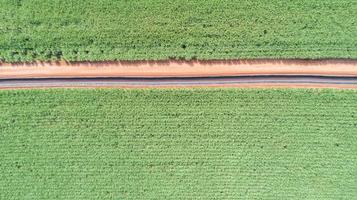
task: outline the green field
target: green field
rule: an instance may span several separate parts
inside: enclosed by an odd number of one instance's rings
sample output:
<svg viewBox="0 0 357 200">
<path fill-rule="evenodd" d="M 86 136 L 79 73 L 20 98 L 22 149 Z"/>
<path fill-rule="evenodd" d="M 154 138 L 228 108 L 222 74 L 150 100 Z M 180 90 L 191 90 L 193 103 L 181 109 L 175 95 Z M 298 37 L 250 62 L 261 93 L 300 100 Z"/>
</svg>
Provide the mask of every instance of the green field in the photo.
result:
<svg viewBox="0 0 357 200">
<path fill-rule="evenodd" d="M 196 199 L 355 199 L 357 194 L 357 91 L 321 90 L 243 90 L 236 89 L 153 90 L 59 90 L 26 90 L 0 91 L 0 199 Z"/>
<path fill-rule="evenodd" d="M 44 60 L 90 61 L 99 60 L 139 60 L 176 59 L 223 59 L 246 58 L 357 58 L 357 1 L 351 0 L 199 0 L 85 0 L 78 1 L 71 0 L 0 0 L 0 60 L 8 62 Z"/>
</svg>

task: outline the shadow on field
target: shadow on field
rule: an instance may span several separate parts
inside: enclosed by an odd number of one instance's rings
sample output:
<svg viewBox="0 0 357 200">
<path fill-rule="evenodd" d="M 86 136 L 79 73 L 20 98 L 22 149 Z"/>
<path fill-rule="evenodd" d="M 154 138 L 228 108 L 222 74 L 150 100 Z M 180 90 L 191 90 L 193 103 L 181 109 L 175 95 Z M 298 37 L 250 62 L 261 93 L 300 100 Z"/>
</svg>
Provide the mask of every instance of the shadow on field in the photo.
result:
<svg viewBox="0 0 357 200">
<path fill-rule="evenodd" d="M 63 66 L 99 66 L 135 66 L 150 65 L 163 66 L 172 64 L 181 65 L 218 65 L 249 65 L 268 64 L 275 65 L 273 64 L 294 65 L 352 65 L 357 66 L 357 60 L 353 59 L 318 59 L 314 60 L 306 59 L 251 59 L 229 60 L 181 60 L 173 59 L 171 60 L 153 60 L 131 61 L 81 61 L 75 62 L 63 61 L 41 62 L 27 62 L 5 63 L 0 63 L 0 66 L 46 66 L 50 65 Z"/>
</svg>

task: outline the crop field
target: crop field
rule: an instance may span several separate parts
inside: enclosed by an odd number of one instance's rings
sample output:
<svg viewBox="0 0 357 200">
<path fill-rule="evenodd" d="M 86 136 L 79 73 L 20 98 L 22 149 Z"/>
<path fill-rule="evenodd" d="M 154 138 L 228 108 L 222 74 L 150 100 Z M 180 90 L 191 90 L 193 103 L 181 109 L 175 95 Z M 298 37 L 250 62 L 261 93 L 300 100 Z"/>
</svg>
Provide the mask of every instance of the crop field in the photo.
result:
<svg viewBox="0 0 357 200">
<path fill-rule="evenodd" d="M 202 199 L 354 199 L 357 194 L 357 91 L 321 90 L 273 90 L 205 89 L 155 90 L 70 90 L 54 89 L 52 90 L 22 90 L 0 91 L 0 199 Z"/>
<path fill-rule="evenodd" d="M 0 0 L 0 60 L 6 62 L 62 60 L 73 61 L 126 60 L 190 59 L 224 59 L 247 58 L 357 58 L 357 1 L 349 0 L 270 0 L 252 0 L 248 1 L 236 0 L 132 0 L 83 0 L 79 1 L 71 0 Z"/>
</svg>

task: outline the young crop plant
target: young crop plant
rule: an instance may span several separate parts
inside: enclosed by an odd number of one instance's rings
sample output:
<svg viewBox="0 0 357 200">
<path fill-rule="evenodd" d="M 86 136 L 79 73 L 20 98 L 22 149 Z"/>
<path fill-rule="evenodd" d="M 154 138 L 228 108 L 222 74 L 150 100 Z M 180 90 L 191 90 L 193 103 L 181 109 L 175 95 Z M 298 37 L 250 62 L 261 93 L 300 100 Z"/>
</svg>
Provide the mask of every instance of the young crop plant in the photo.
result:
<svg viewBox="0 0 357 200">
<path fill-rule="evenodd" d="M 357 92 L 353 90 L 250 90 L 226 89 L 128 90 L 61 89 L 43 90 L 0 90 L 0 199 L 219 199 L 354 199 L 357 195 L 357 109 Z"/>
<path fill-rule="evenodd" d="M 46 0 L 18 1 L 0 0 L 0 60 L 4 62 L 46 61 L 51 60 L 84 61 L 125 60 L 199 59 L 231 59 L 254 58 L 357 58 L 357 16 L 357 4 L 350 0 L 301 0 L 297 1 L 275 0 L 252 0 L 248 1 L 234 0 L 200 0 L 188 1 L 166 0 L 83 0 L 79 1 L 69 0 Z"/>
</svg>

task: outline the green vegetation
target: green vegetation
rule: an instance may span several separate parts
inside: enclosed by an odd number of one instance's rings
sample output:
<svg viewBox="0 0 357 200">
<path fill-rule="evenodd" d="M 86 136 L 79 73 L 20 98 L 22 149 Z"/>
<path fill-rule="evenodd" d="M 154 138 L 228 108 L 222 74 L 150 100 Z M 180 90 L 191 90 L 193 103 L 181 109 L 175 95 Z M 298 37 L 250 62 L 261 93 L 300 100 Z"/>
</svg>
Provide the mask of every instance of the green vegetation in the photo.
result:
<svg viewBox="0 0 357 200">
<path fill-rule="evenodd" d="M 167 58 L 187 59 L 277 58 L 357 58 L 357 2 L 350 0 L 248 0 L 97 0 L 26 0 L 0 0 L 0 60 L 9 62 L 43 60 L 58 60 L 62 59 L 70 61 L 169 59 Z"/>
<path fill-rule="evenodd" d="M 26 90 L 0 91 L 0 199 L 204 199 L 354 199 L 357 195 L 357 91 L 321 90 L 239 90 L 233 89 L 215 90 L 196 90 Z"/>
</svg>

